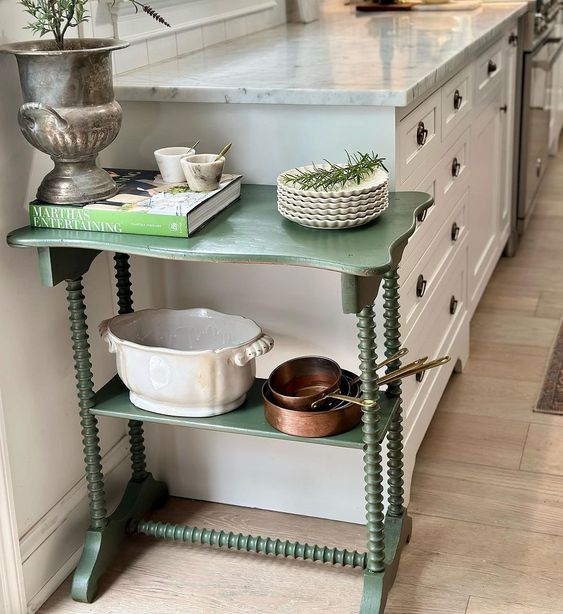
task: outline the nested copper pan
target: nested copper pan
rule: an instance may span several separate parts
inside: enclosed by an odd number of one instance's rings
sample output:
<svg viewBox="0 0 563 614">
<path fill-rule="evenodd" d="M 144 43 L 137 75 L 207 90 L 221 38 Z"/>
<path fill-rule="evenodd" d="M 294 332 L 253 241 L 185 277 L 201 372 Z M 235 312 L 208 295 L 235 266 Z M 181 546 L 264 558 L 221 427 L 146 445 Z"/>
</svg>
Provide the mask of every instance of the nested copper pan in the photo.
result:
<svg viewBox="0 0 563 614">
<path fill-rule="evenodd" d="M 277 405 L 272 395 L 268 382 L 265 382 L 262 391 L 264 406 L 265 417 L 269 424 L 277 430 L 291 435 L 303 437 L 322 437 L 334 435 L 353 429 L 361 420 L 362 411 L 359 405 L 348 403 L 341 403 L 331 409 L 323 411 L 303 411 L 281 407 Z M 351 373 L 343 370 L 343 374 L 349 379 L 356 377 Z"/>
<path fill-rule="evenodd" d="M 319 400 L 330 393 L 339 391 L 342 378 L 342 372 L 339 364 L 329 358 L 318 356 L 305 356 L 286 361 L 273 370 L 269 378 L 269 388 L 272 399 L 278 406 L 290 409 L 310 412 L 312 403 Z"/>
</svg>

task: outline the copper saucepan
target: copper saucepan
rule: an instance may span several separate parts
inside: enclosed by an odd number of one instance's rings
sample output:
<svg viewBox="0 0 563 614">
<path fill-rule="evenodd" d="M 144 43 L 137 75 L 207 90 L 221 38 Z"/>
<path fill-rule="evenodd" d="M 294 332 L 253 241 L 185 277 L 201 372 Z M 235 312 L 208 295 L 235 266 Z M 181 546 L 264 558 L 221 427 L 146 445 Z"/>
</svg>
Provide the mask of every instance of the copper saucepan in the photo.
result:
<svg viewBox="0 0 563 614">
<path fill-rule="evenodd" d="M 265 382 L 262 391 L 265 417 L 268 423 L 277 430 L 292 435 L 302 437 L 324 437 L 338 434 L 349 430 L 360 424 L 362 412 L 360 407 L 356 404 L 348 402 L 340 402 L 331 409 L 316 411 L 303 411 L 286 408 L 278 405 L 272 395 L 268 382 Z M 355 377 L 353 373 L 343 370 L 342 380 L 348 382 L 353 381 Z M 359 385 L 350 385 L 351 395 L 360 394 Z"/>
<path fill-rule="evenodd" d="M 312 403 L 332 392 L 340 391 L 342 372 L 340 366 L 334 361 L 326 357 L 314 356 L 306 356 L 289 360 L 278 366 L 270 375 L 268 382 L 272 397 L 276 404 L 287 409 L 306 411 L 310 410 Z"/>
</svg>

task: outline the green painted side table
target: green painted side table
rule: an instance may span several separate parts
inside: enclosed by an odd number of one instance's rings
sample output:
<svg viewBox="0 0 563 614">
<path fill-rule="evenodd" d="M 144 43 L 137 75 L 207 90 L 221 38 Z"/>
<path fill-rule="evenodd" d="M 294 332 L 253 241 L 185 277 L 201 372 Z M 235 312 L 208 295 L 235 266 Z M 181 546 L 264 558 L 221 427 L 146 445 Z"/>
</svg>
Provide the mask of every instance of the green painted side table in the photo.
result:
<svg viewBox="0 0 563 614">
<path fill-rule="evenodd" d="M 403 459 L 401 383 L 393 383 L 380 397 L 376 376 L 377 351 L 373 303 L 383 281 L 385 356 L 392 356 L 400 348 L 398 265 L 404 249 L 416 226 L 416 217 L 434 203 L 429 195 L 418 192 L 390 193 L 390 207 L 376 223 L 355 229 L 324 231 L 306 229 L 285 220 L 276 211 L 276 187 L 244 185 L 241 200 L 220 215 L 191 239 L 183 239 L 42 229 L 26 227 L 10 233 L 7 240 L 10 246 L 37 248 L 42 282 L 49 287 L 66 281 L 89 498 L 90 522 L 83 553 L 74 575 L 71 595 L 76 601 L 91 602 L 96 594 L 98 583 L 127 534 L 143 534 L 157 538 L 361 568 L 364 574 L 361 614 L 383 613 L 388 592 L 394 581 L 402 547 L 410 539 L 411 523 L 403 501 Z M 155 258 L 195 261 L 297 265 L 340 272 L 342 311 L 357 314 L 359 365 L 363 395 L 379 402 L 363 411 L 362 424 L 348 433 L 320 439 L 299 439 L 276 431 L 264 420 L 260 392 L 263 381 L 257 380 L 244 407 L 225 415 L 203 419 L 168 417 L 143 411 L 130 403 L 127 391 L 117 376 L 98 392 L 94 392 L 82 280 L 92 261 L 102 251 L 114 252 L 119 314 L 133 311 L 129 261 L 130 253 Z M 166 502 L 167 486 L 153 479 L 146 467 L 142 422 L 149 421 L 257 436 L 364 449 L 366 520 L 366 552 L 362 552 L 223 531 L 144 520 L 143 513 Z M 107 514 L 97 423 L 97 415 L 128 419 L 132 474 L 121 501 L 114 513 Z M 388 511 L 383 514 L 382 442 L 386 435 Z M 387 366 L 389 371 L 399 367 L 399 360 Z"/>
</svg>

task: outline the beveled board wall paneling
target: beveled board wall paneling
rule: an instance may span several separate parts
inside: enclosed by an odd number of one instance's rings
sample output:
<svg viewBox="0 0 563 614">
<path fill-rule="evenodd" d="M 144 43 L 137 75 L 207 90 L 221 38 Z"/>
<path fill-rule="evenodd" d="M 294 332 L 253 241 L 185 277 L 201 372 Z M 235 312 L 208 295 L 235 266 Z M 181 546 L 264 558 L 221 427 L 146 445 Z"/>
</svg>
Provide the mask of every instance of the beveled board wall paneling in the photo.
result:
<svg viewBox="0 0 563 614">
<path fill-rule="evenodd" d="M 150 5 L 170 23 L 171 29 L 158 23 L 142 11 L 136 12 L 133 6 L 125 0 L 90 0 L 90 12 L 92 19 L 81 26 L 81 35 L 86 36 L 116 37 L 130 42 L 130 47 L 113 56 L 115 72 L 120 73 L 184 55 L 208 46 L 257 32 L 284 23 L 286 19 L 285 0 L 193 0 L 189 1 L 169 0 L 153 0 Z"/>
</svg>

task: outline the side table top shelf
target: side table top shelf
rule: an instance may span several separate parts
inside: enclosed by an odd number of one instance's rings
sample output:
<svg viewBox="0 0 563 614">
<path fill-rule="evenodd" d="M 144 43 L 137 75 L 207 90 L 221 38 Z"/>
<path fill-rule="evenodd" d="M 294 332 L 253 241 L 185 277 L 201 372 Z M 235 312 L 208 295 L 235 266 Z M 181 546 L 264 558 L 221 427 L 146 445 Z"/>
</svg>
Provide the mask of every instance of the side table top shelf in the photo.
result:
<svg viewBox="0 0 563 614">
<path fill-rule="evenodd" d="M 419 192 L 389 193 L 389 208 L 379 219 L 370 224 L 353 229 L 321 231 L 302 227 L 283 218 L 278 212 L 275 186 L 243 185 L 240 201 L 230 206 L 191 238 L 178 238 L 25 227 L 11 232 L 6 240 L 13 247 L 60 248 L 118 252 L 174 260 L 210 262 L 255 263 L 293 265 L 324 269 L 359 277 L 381 276 L 391 269 L 399 254 L 393 253 L 403 247 L 416 228 L 416 216 L 432 205 L 433 200 L 429 195 Z"/>
<path fill-rule="evenodd" d="M 264 380 L 257 379 L 248 394 L 247 400 L 243 406 L 229 413 L 209 418 L 188 418 L 169 416 L 145 411 L 133 405 L 129 399 L 129 391 L 117 376 L 96 393 L 94 406 L 90 411 L 96 415 L 187 427 L 279 439 L 361 449 L 363 445 L 361 424 L 350 431 L 335 436 L 318 438 L 308 438 L 292 436 L 278 431 L 268 424 L 264 416 L 261 392 Z M 382 440 L 387 432 L 390 421 L 398 405 L 398 398 L 388 398 L 383 391 L 379 399 L 380 415 L 380 426 L 379 439 Z"/>
</svg>

